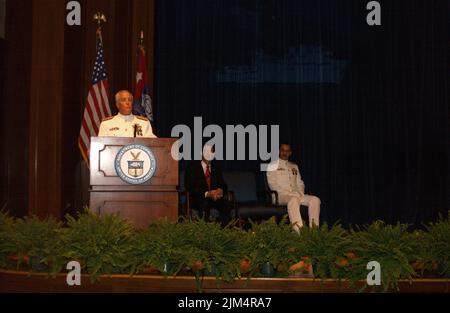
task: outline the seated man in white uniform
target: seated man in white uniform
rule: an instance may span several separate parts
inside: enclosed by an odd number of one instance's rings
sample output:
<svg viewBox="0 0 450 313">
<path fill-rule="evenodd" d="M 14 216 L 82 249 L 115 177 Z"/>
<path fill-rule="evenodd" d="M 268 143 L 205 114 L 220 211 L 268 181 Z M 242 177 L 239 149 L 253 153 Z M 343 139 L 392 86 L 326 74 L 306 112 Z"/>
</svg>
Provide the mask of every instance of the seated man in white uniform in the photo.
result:
<svg viewBox="0 0 450 313">
<path fill-rule="evenodd" d="M 308 207 L 309 217 L 309 225 L 319 225 L 320 205 L 321 203 L 319 198 L 315 196 L 305 194 L 305 185 L 301 178 L 300 172 L 298 166 L 294 163 L 288 161 L 292 154 L 293 153 L 289 144 L 281 144 L 279 154 L 279 160 L 271 164 L 267 172 L 267 178 L 270 189 L 278 193 L 278 200 L 280 205 L 287 205 L 289 218 L 291 223 L 296 231 L 298 232 L 303 223 L 300 212 L 300 205 L 304 205 Z"/>
<path fill-rule="evenodd" d="M 133 96 L 130 92 L 123 90 L 117 93 L 115 97 L 116 105 L 119 111 L 117 115 L 103 119 L 99 129 L 98 137 L 136 137 L 157 138 L 153 133 L 151 124 L 147 118 L 142 116 L 136 116 L 132 114 Z"/>
</svg>

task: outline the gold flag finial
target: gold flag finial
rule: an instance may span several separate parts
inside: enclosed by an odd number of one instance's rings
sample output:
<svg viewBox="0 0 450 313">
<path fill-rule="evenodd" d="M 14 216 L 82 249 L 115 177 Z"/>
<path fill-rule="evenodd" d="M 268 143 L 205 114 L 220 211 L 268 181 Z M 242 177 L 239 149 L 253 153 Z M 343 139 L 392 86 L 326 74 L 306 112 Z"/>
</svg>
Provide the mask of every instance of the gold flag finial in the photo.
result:
<svg viewBox="0 0 450 313">
<path fill-rule="evenodd" d="M 107 21 L 106 17 L 103 13 L 99 12 L 95 13 L 93 18 L 96 22 L 97 21 L 99 27 L 101 27 L 101 23 L 103 22 L 106 23 Z"/>
<path fill-rule="evenodd" d="M 103 13 L 99 12 L 97 12 L 93 17 L 94 21 L 97 21 L 98 25 L 97 32 L 96 30 L 97 35 L 100 39 L 102 42 L 101 30 L 102 26 L 101 25 L 102 22 L 106 23 L 107 21 L 106 17 Z"/>
<path fill-rule="evenodd" d="M 140 35 L 140 46 L 143 46 L 144 38 L 144 34 L 143 30 L 141 30 Z"/>
</svg>

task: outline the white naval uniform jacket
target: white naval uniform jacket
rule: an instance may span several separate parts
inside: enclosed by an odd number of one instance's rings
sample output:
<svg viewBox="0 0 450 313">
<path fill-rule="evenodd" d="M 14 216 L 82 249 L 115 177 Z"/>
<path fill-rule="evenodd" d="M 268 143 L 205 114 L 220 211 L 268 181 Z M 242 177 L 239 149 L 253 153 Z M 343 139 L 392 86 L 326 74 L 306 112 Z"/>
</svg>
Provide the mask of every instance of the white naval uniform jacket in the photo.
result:
<svg viewBox="0 0 450 313">
<path fill-rule="evenodd" d="M 271 190 L 277 191 L 278 195 L 287 195 L 298 194 L 301 196 L 303 196 L 305 192 L 305 185 L 301 178 L 299 167 L 294 163 L 287 161 L 279 159 L 278 161 L 274 162 L 272 166 L 269 166 L 269 170 L 267 172 L 267 178 L 268 184 Z"/>
<path fill-rule="evenodd" d="M 140 116 L 136 116 L 132 114 L 127 116 L 119 113 L 116 116 L 103 119 L 99 129 L 98 137 L 134 137 L 135 125 L 137 125 L 136 137 L 157 138 L 153 133 L 151 125 L 148 119 L 144 117 Z"/>
</svg>

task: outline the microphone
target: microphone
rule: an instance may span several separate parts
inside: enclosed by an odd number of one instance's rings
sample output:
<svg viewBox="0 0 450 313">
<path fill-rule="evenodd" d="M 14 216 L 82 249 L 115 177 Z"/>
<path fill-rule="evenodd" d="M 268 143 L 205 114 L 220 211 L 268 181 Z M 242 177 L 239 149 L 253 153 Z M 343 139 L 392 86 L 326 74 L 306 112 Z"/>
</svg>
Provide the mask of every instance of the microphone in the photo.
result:
<svg viewBox="0 0 450 313">
<path fill-rule="evenodd" d="M 134 138 L 136 138 L 138 126 L 138 124 L 134 124 L 133 126 L 134 130 Z"/>
</svg>

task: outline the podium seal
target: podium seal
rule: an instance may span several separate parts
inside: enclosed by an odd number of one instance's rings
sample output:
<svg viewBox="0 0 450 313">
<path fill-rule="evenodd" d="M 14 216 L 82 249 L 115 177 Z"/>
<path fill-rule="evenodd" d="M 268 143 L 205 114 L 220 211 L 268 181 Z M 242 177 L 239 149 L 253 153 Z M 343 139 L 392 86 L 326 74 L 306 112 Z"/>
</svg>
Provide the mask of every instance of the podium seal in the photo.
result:
<svg viewBox="0 0 450 313">
<path fill-rule="evenodd" d="M 140 185 L 149 181 L 154 175 L 156 171 L 156 159 L 152 151 L 149 147 L 139 144 L 131 144 L 121 148 L 116 156 L 114 164 L 117 175 L 126 183 L 134 185 Z"/>
</svg>

